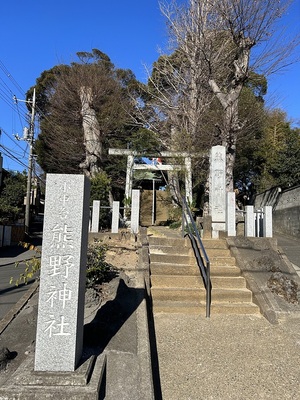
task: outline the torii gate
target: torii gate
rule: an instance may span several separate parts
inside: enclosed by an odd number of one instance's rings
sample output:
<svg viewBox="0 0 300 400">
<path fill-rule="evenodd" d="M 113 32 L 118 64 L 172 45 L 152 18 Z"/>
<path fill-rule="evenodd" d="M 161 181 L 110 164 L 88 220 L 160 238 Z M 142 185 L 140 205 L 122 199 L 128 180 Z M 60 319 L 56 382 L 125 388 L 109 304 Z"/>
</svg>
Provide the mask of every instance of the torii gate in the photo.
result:
<svg viewBox="0 0 300 400">
<path fill-rule="evenodd" d="M 126 155 L 127 157 L 126 186 L 125 184 L 125 199 L 131 198 L 132 187 L 133 169 L 141 169 L 165 171 L 172 171 L 178 170 L 185 169 L 185 186 L 186 198 L 191 205 L 192 203 L 192 182 L 191 161 L 191 157 L 196 156 L 192 154 L 187 152 L 181 152 L 163 151 L 159 153 L 155 154 L 148 155 L 141 152 L 131 150 L 127 149 L 118 149 L 110 148 L 108 152 L 109 155 Z M 141 156 L 148 157 L 177 158 L 184 158 L 184 165 L 141 164 L 134 164 L 134 158 L 137 157 L 143 157 Z"/>
</svg>

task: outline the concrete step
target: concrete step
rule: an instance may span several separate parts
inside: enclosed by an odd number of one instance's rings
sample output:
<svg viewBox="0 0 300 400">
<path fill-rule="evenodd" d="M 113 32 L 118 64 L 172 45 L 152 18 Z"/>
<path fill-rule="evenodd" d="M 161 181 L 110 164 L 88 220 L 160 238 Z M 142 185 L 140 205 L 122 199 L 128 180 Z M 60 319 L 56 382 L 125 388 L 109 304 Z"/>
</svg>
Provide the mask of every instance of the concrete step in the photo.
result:
<svg viewBox="0 0 300 400">
<path fill-rule="evenodd" d="M 150 246 L 152 245 L 169 246 L 174 246 L 176 247 L 181 246 L 185 246 L 189 247 L 190 245 L 190 240 L 187 238 L 176 238 L 164 237 L 154 236 L 148 235 L 148 239 Z M 228 249 L 226 241 L 223 239 L 202 239 L 202 242 L 205 248 L 210 249 Z"/>
<path fill-rule="evenodd" d="M 177 247 L 189 247 L 190 244 L 188 240 L 183 238 L 172 238 L 162 237 L 152 236 L 148 236 L 149 245 L 152 246 L 171 246 L 176 248 Z"/>
<path fill-rule="evenodd" d="M 213 264 L 210 266 L 210 270 L 211 276 L 227 277 L 228 276 L 241 276 L 241 272 L 239 268 L 234 265 L 219 265 Z"/>
<path fill-rule="evenodd" d="M 206 311 L 206 306 L 204 303 L 196 302 L 186 302 L 184 303 L 176 301 L 158 301 L 154 303 L 153 309 L 155 314 L 162 313 L 171 313 L 188 314 L 192 314 L 204 316 Z M 225 302 L 221 303 L 211 304 L 211 316 L 217 314 L 240 315 L 260 315 L 259 308 L 255 304 L 251 303 L 232 303 Z"/>
<path fill-rule="evenodd" d="M 155 254 L 150 253 L 150 263 L 160 263 L 176 265 L 178 264 L 183 265 L 197 265 L 196 260 L 194 256 L 182 255 L 174 254 L 176 255 L 168 254 Z M 236 262 L 234 257 L 213 257 L 209 259 L 211 266 L 235 266 Z"/>
<path fill-rule="evenodd" d="M 228 249 L 228 247 L 226 241 L 222 239 L 202 239 L 202 242 L 206 250 L 207 249 Z"/>
<path fill-rule="evenodd" d="M 201 315 L 205 314 L 206 290 L 189 240 L 174 238 L 149 237 L 150 268 L 151 274 L 151 290 L 154 313 L 162 312 L 171 313 L 191 313 Z M 246 288 L 246 282 L 236 264 L 235 258 L 231 256 L 225 240 L 219 239 L 206 239 L 202 242 L 210 260 L 211 268 L 212 298 L 211 313 L 238 314 L 259 314 L 259 308 L 252 303 L 252 292 Z"/>
<path fill-rule="evenodd" d="M 151 283 L 152 287 L 159 288 L 186 288 L 190 289 L 199 288 L 203 288 L 203 279 L 199 276 L 194 276 L 172 275 L 155 275 L 151 274 Z M 212 276 L 211 281 L 213 290 L 217 288 L 221 289 L 226 288 L 238 289 L 246 287 L 245 279 L 241 276 L 233 277 L 224 277 Z"/>
<path fill-rule="evenodd" d="M 156 275 L 192 275 L 199 276 L 199 270 L 198 266 L 191 264 L 179 264 L 161 263 L 151 262 L 150 269 L 151 274 Z"/>
<path fill-rule="evenodd" d="M 194 275 L 199 276 L 200 273 L 199 268 L 196 264 L 182 264 L 156 263 L 152 262 L 150 268 L 151 274 L 158 275 Z M 239 267 L 233 266 L 211 265 L 211 276 L 240 276 L 241 274 Z"/>
<path fill-rule="evenodd" d="M 157 301 L 192 301 L 196 300 L 201 302 L 205 302 L 206 296 L 206 292 L 204 288 L 178 288 L 156 287 L 152 287 L 151 289 L 153 304 Z M 212 290 L 212 295 L 213 303 L 222 302 L 227 302 L 232 303 L 236 302 L 241 303 L 247 302 L 252 303 L 252 292 L 245 288 L 236 289 L 230 288 L 226 289 L 214 288 Z"/>
<path fill-rule="evenodd" d="M 231 257 L 231 253 L 229 249 L 221 249 L 215 248 L 209 249 L 211 248 L 205 248 L 207 254 L 209 258 L 218 258 L 216 257 L 225 258 Z"/>
<path fill-rule="evenodd" d="M 202 278 L 198 275 L 199 276 L 167 275 L 151 275 L 150 279 L 151 283 L 151 286 L 157 288 L 180 288 L 193 289 L 197 288 L 199 289 L 203 288 L 203 282 Z"/>
<path fill-rule="evenodd" d="M 181 255 L 175 254 L 177 255 L 167 254 L 155 254 L 150 253 L 150 263 L 167 263 L 177 265 L 175 264 L 180 264 L 182 265 L 187 264 L 191 264 L 195 263 L 195 258 L 187 255 Z"/>
<path fill-rule="evenodd" d="M 185 255 L 194 256 L 194 252 L 192 248 L 193 247 L 185 246 L 187 247 L 181 246 L 179 247 L 151 245 L 149 249 L 150 254 L 164 254 L 181 255 Z M 231 257 L 231 254 L 229 249 L 218 249 L 212 248 L 214 249 L 205 249 L 207 254 L 209 258 L 215 258 L 219 257 L 222 258 L 226 258 Z"/>
<path fill-rule="evenodd" d="M 194 254 L 192 248 L 183 246 L 176 247 L 172 246 L 167 246 L 151 245 L 149 248 L 150 255 L 151 254 L 164 254 L 183 255 L 187 255 L 191 256 Z"/>
<path fill-rule="evenodd" d="M 234 257 L 212 257 L 210 258 L 209 258 L 211 267 L 212 266 L 234 266 L 236 265 L 236 261 Z"/>
</svg>

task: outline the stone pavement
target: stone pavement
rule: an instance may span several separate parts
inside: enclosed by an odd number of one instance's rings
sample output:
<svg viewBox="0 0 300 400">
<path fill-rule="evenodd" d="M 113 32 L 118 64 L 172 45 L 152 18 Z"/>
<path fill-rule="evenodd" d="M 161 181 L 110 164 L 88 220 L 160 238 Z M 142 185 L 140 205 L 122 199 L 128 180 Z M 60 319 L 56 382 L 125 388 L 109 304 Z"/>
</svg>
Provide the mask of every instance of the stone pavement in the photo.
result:
<svg viewBox="0 0 300 400">
<path fill-rule="evenodd" d="M 279 321 L 279 324 L 272 325 L 263 316 L 211 315 L 211 319 L 206 319 L 204 315 L 158 314 L 154 316 L 155 331 L 157 344 L 159 374 L 161 387 L 157 392 L 156 398 L 167 400 L 216 400 L 267 399 L 277 400 L 290 399 L 300 399 L 300 371 L 299 367 L 300 333 L 300 320 L 297 313 Z M 290 241 L 285 248 L 286 252 L 291 255 L 298 251 L 299 241 Z"/>
</svg>

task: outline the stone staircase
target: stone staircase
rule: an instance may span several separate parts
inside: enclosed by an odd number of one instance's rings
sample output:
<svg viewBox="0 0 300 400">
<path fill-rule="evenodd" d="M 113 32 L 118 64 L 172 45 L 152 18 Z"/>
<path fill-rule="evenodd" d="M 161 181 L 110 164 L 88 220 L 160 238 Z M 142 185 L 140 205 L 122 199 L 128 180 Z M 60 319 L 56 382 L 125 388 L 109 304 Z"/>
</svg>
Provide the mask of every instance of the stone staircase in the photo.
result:
<svg viewBox="0 0 300 400">
<path fill-rule="evenodd" d="M 190 244 L 189 239 L 149 236 L 151 294 L 154 313 L 191 313 L 205 315 L 205 303 L 206 291 Z M 225 314 L 259 314 L 259 309 L 252 301 L 252 292 L 246 288 L 246 282 L 235 262 L 235 258 L 231 256 L 225 240 L 219 239 L 206 239 L 203 243 L 211 263 L 211 274 L 212 292 L 211 315 L 220 313 Z"/>
</svg>

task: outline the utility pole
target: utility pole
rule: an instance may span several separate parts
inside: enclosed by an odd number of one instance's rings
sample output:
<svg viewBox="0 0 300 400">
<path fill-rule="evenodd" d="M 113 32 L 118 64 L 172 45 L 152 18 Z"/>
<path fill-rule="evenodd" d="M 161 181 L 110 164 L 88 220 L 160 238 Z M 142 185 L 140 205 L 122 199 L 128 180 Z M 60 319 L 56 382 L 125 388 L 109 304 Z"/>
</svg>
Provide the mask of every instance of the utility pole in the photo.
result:
<svg viewBox="0 0 300 400">
<path fill-rule="evenodd" d="M 31 188 L 32 180 L 33 158 L 33 153 L 34 133 L 35 111 L 35 89 L 34 87 L 32 103 L 31 119 L 30 123 L 29 136 L 27 140 L 29 144 L 29 153 L 28 166 L 27 189 L 26 193 L 25 214 L 25 233 L 29 235 L 30 221 L 30 212 Z"/>
<path fill-rule="evenodd" d="M 33 96 L 32 100 L 22 100 L 18 99 L 14 95 L 13 99 L 16 105 L 18 101 L 32 104 L 30 125 L 29 130 L 26 126 L 23 131 L 23 138 L 19 137 L 19 135 L 14 135 L 17 140 L 26 140 L 29 144 L 29 149 L 28 170 L 27 185 L 25 207 L 25 233 L 29 235 L 30 217 L 30 211 L 31 189 L 32 178 L 33 162 L 33 152 L 34 134 L 35 116 L 36 96 L 35 87 L 33 90 Z"/>
</svg>

